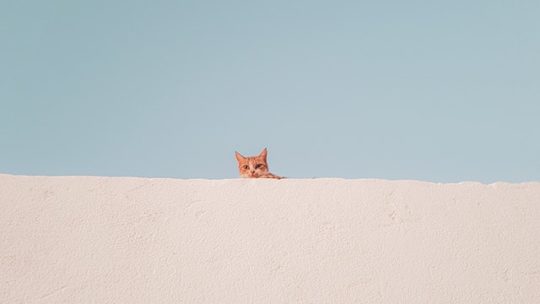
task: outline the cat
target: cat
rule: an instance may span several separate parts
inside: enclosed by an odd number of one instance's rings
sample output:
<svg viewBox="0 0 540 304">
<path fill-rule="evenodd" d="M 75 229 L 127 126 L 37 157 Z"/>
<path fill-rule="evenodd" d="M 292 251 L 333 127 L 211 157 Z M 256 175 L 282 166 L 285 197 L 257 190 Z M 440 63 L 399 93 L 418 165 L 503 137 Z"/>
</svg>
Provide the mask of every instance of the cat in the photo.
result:
<svg viewBox="0 0 540 304">
<path fill-rule="evenodd" d="M 235 155 L 238 162 L 238 165 L 240 176 L 244 178 L 267 178 L 282 179 L 283 177 L 274 174 L 269 172 L 267 160 L 267 150 L 265 147 L 260 154 L 256 156 L 245 157 L 238 152 L 235 151 Z"/>
</svg>

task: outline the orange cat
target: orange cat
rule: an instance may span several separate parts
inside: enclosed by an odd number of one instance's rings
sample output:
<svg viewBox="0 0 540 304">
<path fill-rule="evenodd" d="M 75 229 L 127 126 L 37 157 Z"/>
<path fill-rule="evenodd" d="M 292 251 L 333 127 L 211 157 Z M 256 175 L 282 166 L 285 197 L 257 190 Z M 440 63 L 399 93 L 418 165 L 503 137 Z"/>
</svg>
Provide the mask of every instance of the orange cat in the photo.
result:
<svg viewBox="0 0 540 304">
<path fill-rule="evenodd" d="M 241 177 L 248 178 L 270 178 L 281 179 L 282 177 L 273 174 L 269 172 L 267 161 L 267 149 L 265 148 L 258 156 L 244 157 L 240 153 L 236 152 L 235 153 L 238 164 L 239 172 Z"/>
</svg>

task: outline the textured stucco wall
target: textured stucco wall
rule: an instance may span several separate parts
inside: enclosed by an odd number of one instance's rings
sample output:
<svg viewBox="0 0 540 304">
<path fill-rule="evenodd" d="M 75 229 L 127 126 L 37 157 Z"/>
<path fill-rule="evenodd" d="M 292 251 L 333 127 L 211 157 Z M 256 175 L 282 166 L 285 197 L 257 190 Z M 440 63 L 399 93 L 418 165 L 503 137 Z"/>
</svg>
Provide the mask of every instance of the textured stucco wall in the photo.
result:
<svg viewBox="0 0 540 304">
<path fill-rule="evenodd" d="M 194 180 L 82 177 L 31 177 L 0 175 L 0 303 L 448 303 L 540 303 L 540 183 L 511 184 L 501 183 L 486 185 L 478 183 L 443 184 L 409 181 L 322 179 L 298 180 Z"/>
</svg>

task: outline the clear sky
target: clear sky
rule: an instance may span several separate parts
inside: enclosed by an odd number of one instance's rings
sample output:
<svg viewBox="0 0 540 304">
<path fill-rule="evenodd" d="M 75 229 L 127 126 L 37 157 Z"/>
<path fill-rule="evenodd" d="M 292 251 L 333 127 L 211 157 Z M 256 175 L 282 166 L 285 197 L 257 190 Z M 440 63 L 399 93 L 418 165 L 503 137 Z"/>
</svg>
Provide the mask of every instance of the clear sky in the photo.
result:
<svg viewBox="0 0 540 304">
<path fill-rule="evenodd" d="M 5 1 L 0 1 L 0 172 L 31 175 L 94 175 L 194 178 L 236 178 L 235 150 L 249 156 L 268 146 L 270 167 L 275 173 L 295 178 L 327 177 L 413 179 L 447 182 L 474 180 L 483 182 L 540 180 L 540 0 L 508 1 L 212 1 Z"/>
</svg>

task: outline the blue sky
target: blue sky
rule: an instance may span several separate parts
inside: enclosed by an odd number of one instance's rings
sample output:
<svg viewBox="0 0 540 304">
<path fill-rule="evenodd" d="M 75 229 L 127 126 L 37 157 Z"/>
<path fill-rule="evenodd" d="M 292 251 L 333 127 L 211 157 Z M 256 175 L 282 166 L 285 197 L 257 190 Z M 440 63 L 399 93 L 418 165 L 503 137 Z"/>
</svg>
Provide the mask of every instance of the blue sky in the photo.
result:
<svg viewBox="0 0 540 304">
<path fill-rule="evenodd" d="M 268 146 L 270 167 L 275 173 L 296 178 L 322 177 L 416 179 L 444 182 L 475 180 L 483 182 L 540 180 L 540 1 L 110 1 L 29 1 L 0 1 L 0 172 L 33 175 L 89 175 L 200 178 L 236 178 L 235 150 L 249 156 Z"/>
</svg>

